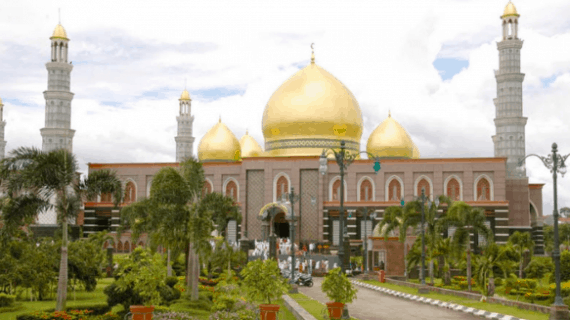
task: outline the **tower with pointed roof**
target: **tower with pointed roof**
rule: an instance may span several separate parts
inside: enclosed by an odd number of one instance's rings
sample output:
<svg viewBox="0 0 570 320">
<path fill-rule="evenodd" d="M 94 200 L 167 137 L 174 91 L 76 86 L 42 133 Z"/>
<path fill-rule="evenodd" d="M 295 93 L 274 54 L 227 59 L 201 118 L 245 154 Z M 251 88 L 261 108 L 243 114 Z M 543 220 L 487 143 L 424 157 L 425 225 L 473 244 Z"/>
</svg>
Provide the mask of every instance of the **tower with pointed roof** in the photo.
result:
<svg viewBox="0 0 570 320">
<path fill-rule="evenodd" d="M 40 130 L 42 137 L 42 150 L 47 152 L 64 148 L 72 152 L 72 142 L 75 131 L 71 129 L 71 102 L 74 95 L 70 90 L 70 74 L 73 68 L 72 64 L 68 60 L 68 45 L 69 39 L 62 25 L 58 24 L 55 29 L 51 38 L 51 61 L 45 64 L 48 72 L 48 88 L 44 93 L 44 97 L 46 101 L 45 112 L 45 127 Z"/>
<path fill-rule="evenodd" d="M 176 145 L 176 161 L 179 162 L 183 161 L 188 158 L 193 157 L 193 146 L 194 138 L 192 135 L 192 129 L 194 117 L 191 114 L 191 99 L 188 91 L 185 89 L 182 93 L 179 102 L 179 116 L 177 117 L 178 127 L 177 136 L 175 137 Z"/>
<path fill-rule="evenodd" d="M 5 147 L 7 142 L 4 139 L 4 135 L 6 122 L 3 118 L 3 109 L 4 105 L 1 98 L 0 99 L 0 160 L 4 158 L 5 156 Z"/>
<path fill-rule="evenodd" d="M 501 17 L 502 23 L 502 40 L 497 43 L 499 54 L 499 69 L 494 71 L 497 83 L 497 96 L 494 100 L 496 111 L 495 123 L 496 133 L 493 137 L 495 157 L 507 157 L 507 178 L 526 178 L 526 172 L 518 173 L 516 169 L 519 160 L 525 156 L 525 126 L 528 118 L 523 117 L 522 90 L 522 85 L 525 75 L 520 72 L 520 51 L 524 42 L 518 38 L 518 25 L 519 15 L 513 3 L 509 1 Z"/>
</svg>

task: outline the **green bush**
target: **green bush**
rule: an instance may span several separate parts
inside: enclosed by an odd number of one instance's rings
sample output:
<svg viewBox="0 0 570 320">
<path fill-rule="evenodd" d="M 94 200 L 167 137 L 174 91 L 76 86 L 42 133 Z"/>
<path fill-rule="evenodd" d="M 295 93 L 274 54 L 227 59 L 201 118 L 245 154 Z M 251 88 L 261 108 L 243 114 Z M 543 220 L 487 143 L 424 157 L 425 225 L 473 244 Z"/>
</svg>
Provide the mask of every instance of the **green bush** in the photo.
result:
<svg viewBox="0 0 570 320">
<path fill-rule="evenodd" d="M 172 288 L 178 283 L 178 278 L 175 276 L 170 276 L 172 277 L 167 277 L 165 281 L 166 285 Z"/>
<path fill-rule="evenodd" d="M 15 300 L 15 296 L 6 294 L 4 293 L 0 293 L 0 307 L 9 307 L 13 306 Z"/>
<path fill-rule="evenodd" d="M 552 271 L 554 268 L 551 257 L 533 257 L 529 264 L 528 264 L 524 270 L 527 277 L 532 278 L 536 278 L 540 279 L 544 277 L 547 273 Z"/>
<path fill-rule="evenodd" d="M 494 280 L 495 286 L 502 286 L 504 283 L 504 279 L 500 278 L 495 278 Z"/>
<path fill-rule="evenodd" d="M 570 279 L 570 251 L 563 251 L 562 253 L 561 251 L 560 262 L 560 276 L 561 282 L 569 281 Z M 550 283 L 554 283 L 555 281 L 555 274 L 553 271 L 550 277 L 549 282 Z"/>
</svg>

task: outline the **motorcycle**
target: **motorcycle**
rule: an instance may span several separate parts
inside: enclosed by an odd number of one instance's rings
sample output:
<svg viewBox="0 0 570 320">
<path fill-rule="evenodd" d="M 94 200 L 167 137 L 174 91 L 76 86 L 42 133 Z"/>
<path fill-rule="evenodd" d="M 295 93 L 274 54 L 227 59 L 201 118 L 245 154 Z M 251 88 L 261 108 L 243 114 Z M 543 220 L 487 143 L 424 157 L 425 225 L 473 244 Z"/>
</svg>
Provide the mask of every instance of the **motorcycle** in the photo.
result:
<svg viewBox="0 0 570 320">
<path fill-rule="evenodd" d="M 313 286 L 313 282 L 312 277 L 310 274 L 306 274 L 297 272 L 295 272 L 294 277 L 294 283 L 300 286 L 304 286 L 311 287 Z M 286 270 L 282 270 L 281 275 L 285 278 L 289 279 L 291 274 L 290 271 Z"/>
</svg>

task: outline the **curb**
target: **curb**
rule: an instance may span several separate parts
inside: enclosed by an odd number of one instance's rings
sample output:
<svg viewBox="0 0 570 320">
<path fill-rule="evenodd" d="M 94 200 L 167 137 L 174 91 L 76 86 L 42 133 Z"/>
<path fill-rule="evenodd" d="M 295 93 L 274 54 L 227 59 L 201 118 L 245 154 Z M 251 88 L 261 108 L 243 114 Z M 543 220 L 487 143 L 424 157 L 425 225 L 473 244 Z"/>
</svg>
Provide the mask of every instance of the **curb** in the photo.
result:
<svg viewBox="0 0 570 320">
<path fill-rule="evenodd" d="M 296 302 L 294 299 L 285 294 L 286 295 L 282 295 L 282 298 L 287 309 L 294 315 L 296 319 L 301 320 L 318 320 Z"/>
<path fill-rule="evenodd" d="M 489 319 L 502 320 L 525 320 L 513 316 L 500 314 L 484 310 L 475 309 L 473 308 L 447 302 L 443 302 L 438 300 L 433 299 L 392 290 L 354 280 L 351 280 L 352 283 L 357 285 L 363 287 L 380 292 L 388 294 L 406 299 L 425 303 L 440 307 L 445 308 L 451 309 L 456 311 L 460 311 Z"/>
</svg>

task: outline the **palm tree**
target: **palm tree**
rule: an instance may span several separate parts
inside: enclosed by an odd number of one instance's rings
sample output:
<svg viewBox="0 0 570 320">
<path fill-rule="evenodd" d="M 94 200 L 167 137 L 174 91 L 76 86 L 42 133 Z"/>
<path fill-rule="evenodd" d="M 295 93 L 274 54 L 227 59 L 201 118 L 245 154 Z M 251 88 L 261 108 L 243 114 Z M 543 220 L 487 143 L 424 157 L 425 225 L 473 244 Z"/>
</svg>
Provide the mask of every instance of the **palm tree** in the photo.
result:
<svg viewBox="0 0 570 320">
<path fill-rule="evenodd" d="M 113 193 L 115 208 L 122 200 L 123 196 L 121 183 L 114 172 L 107 170 L 102 170 L 91 173 L 85 180 L 81 181 L 77 173 L 79 169 L 75 156 L 70 152 L 64 149 L 47 152 L 34 148 L 21 147 L 12 151 L 9 156 L 2 161 L 0 169 L 0 179 L 7 185 L 8 203 L 24 199 L 21 195 L 28 194 L 28 209 L 34 206 L 38 208 L 55 208 L 58 218 L 63 230 L 56 310 L 61 311 L 65 309 L 68 277 L 67 247 L 68 239 L 67 224 L 68 220 L 76 217 L 80 210 L 81 203 L 84 198 L 91 199 L 101 193 Z M 33 212 L 24 210 L 21 217 L 28 222 Z M 55 198 L 55 204 L 49 201 Z"/>
<path fill-rule="evenodd" d="M 456 230 L 453 236 L 453 241 L 454 247 L 458 250 L 464 250 L 466 247 L 466 260 L 467 274 L 468 290 L 471 291 L 471 255 L 470 232 L 476 232 L 487 238 L 492 234 L 485 224 L 486 217 L 482 208 L 474 208 L 462 201 L 455 201 L 448 210 L 446 215 L 441 222 L 442 226 L 455 226 Z"/>
<path fill-rule="evenodd" d="M 444 275 L 442 276 L 445 285 L 451 285 L 450 269 L 452 261 L 454 260 L 453 253 L 451 238 L 444 238 L 438 238 L 436 243 L 434 257 L 442 257 L 443 268 Z"/>
<path fill-rule="evenodd" d="M 518 254 L 520 255 L 519 276 L 522 280 L 523 275 L 524 251 L 529 250 L 532 256 L 532 251 L 534 247 L 534 242 L 532 241 L 530 233 L 526 232 L 522 232 L 516 231 L 509 237 L 508 241 L 515 249 Z"/>
<path fill-rule="evenodd" d="M 479 287 L 483 289 L 486 296 L 492 296 L 494 293 L 494 275 L 493 268 L 499 268 L 506 276 L 508 265 L 504 263 L 508 260 L 508 254 L 513 248 L 509 246 L 498 246 L 493 240 L 491 235 L 489 241 L 482 255 L 477 257 L 475 270 L 477 275 L 476 279 Z M 489 278 L 489 283 L 487 288 L 487 278 Z"/>
</svg>

